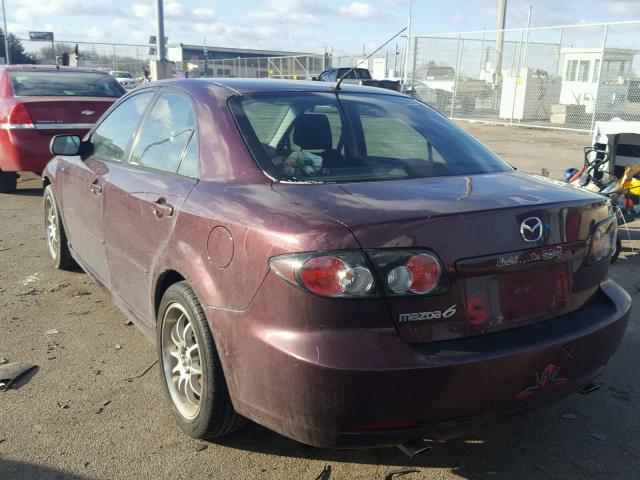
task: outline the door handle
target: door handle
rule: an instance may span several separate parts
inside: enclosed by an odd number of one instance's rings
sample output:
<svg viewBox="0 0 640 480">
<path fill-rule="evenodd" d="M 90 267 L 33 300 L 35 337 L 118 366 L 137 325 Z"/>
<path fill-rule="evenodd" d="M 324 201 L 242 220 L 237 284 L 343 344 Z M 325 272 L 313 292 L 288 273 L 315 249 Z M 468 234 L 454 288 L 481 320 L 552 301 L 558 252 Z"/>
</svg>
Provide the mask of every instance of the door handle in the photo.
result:
<svg viewBox="0 0 640 480">
<path fill-rule="evenodd" d="M 91 192 L 95 195 L 100 194 L 103 192 L 103 186 L 100 184 L 98 179 L 96 179 L 90 186 L 90 188 Z"/>
<path fill-rule="evenodd" d="M 157 218 L 161 218 L 165 216 L 169 217 L 173 215 L 174 211 L 174 207 L 170 204 L 166 203 L 166 198 L 162 197 L 157 200 L 157 201 L 153 202 L 153 208 L 154 214 Z"/>
</svg>

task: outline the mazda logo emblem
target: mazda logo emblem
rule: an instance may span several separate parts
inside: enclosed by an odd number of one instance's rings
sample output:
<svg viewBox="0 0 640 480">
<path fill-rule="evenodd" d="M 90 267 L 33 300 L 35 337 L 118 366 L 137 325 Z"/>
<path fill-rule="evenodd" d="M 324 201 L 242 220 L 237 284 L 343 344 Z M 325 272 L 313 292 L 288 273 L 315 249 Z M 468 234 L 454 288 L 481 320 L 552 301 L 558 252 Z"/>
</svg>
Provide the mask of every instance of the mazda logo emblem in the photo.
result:
<svg viewBox="0 0 640 480">
<path fill-rule="evenodd" d="M 533 243 L 538 241 L 542 238 L 543 234 L 543 225 L 541 220 L 537 217 L 527 217 L 521 224 L 520 229 L 520 233 L 524 241 L 529 243 Z"/>
</svg>

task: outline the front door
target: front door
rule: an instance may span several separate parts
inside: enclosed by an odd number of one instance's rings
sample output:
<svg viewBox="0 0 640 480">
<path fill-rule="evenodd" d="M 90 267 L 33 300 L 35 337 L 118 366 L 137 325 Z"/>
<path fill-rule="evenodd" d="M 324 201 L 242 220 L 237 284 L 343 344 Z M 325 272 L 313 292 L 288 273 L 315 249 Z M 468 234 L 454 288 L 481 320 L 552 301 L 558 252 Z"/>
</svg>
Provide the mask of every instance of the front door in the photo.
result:
<svg viewBox="0 0 640 480">
<path fill-rule="evenodd" d="M 167 90 L 159 94 L 149 112 L 131 153 L 129 162 L 118 166 L 111 173 L 105 197 L 105 230 L 108 262 L 112 287 L 121 299 L 141 320 L 150 325 L 156 320 L 153 310 L 152 272 L 173 232 L 180 209 L 196 183 L 199 161 L 195 111 L 192 100 L 185 94 Z"/>
<path fill-rule="evenodd" d="M 66 158 L 60 170 L 63 212 L 66 232 L 70 248 L 83 266 L 104 283 L 108 278 L 104 240 L 103 221 L 103 189 L 108 168 L 106 164 L 98 159 L 91 157 L 84 160 L 79 156 Z"/>
</svg>

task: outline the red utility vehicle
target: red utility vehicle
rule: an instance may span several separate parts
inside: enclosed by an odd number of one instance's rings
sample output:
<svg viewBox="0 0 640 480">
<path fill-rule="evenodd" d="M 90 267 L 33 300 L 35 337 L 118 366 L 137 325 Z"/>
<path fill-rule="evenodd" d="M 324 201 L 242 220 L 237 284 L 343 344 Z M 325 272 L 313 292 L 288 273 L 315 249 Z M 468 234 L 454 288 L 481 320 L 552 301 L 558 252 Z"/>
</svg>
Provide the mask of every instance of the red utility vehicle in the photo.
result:
<svg viewBox="0 0 640 480">
<path fill-rule="evenodd" d="M 125 89 L 106 72 L 93 69 L 47 66 L 22 65 L 0 66 L 0 194 L 15 191 L 19 170 L 40 173 L 51 158 L 49 143 L 55 134 L 75 134 L 83 137 L 86 133 L 115 100 L 125 93 Z"/>
</svg>

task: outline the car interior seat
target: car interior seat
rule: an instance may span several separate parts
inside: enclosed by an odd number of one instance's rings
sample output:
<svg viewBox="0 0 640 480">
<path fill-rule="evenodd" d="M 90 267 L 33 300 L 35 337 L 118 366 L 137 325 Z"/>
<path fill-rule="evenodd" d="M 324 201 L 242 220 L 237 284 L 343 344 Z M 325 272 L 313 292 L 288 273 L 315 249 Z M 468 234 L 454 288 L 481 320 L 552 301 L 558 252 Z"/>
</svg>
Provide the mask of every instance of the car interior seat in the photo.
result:
<svg viewBox="0 0 640 480">
<path fill-rule="evenodd" d="M 336 150 L 332 148 L 333 137 L 330 124 L 326 115 L 305 113 L 297 117 L 294 122 L 293 135 L 293 143 L 298 146 L 301 150 L 316 153 L 322 156 L 323 160 L 323 166 L 326 168 L 332 168 L 344 166 L 344 157 Z"/>
</svg>

